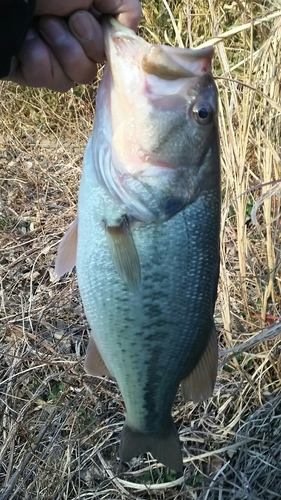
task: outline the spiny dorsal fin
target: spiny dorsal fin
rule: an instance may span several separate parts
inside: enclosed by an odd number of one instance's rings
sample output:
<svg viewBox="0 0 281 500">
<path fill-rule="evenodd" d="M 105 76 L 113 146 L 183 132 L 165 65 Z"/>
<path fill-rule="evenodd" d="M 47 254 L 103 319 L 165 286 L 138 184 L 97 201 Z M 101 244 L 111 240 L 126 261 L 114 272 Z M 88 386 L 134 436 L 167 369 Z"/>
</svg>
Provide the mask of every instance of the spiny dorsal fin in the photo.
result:
<svg viewBox="0 0 281 500">
<path fill-rule="evenodd" d="M 128 462 L 132 458 L 147 452 L 149 452 L 161 463 L 182 474 L 183 470 L 183 465 L 181 449 L 178 433 L 172 418 L 171 418 L 168 426 L 162 436 L 154 433 L 148 434 L 140 432 L 131 428 L 129 424 L 125 422 L 122 432 L 120 450 L 120 458 L 122 462 Z"/>
<path fill-rule="evenodd" d="M 212 395 L 216 379 L 218 362 L 218 347 L 216 331 L 214 326 L 213 326 L 209 341 L 199 361 L 193 370 L 181 383 L 181 392 L 183 397 L 186 402 L 191 400 L 195 403 L 205 400 Z"/>
<path fill-rule="evenodd" d="M 130 228 L 126 216 L 124 216 L 118 226 L 106 226 L 106 231 L 110 253 L 116 269 L 118 273 L 131 290 L 135 290 L 139 288 L 141 280 L 141 268 L 138 254 Z"/>
<path fill-rule="evenodd" d="M 91 334 L 89 341 L 87 349 L 86 354 L 84 365 L 85 371 L 89 374 L 95 376 L 104 376 L 111 375 L 108 369 L 105 364 L 93 338 Z"/>
<path fill-rule="evenodd" d="M 71 225 L 63 237 L 59 245 L 55 265 L 55 272 L 59 279 L 64 273 L 71 272 L 76 263 L 77 248 L 78 226 L 78 219 L 76 218 Z"/>
</svg>

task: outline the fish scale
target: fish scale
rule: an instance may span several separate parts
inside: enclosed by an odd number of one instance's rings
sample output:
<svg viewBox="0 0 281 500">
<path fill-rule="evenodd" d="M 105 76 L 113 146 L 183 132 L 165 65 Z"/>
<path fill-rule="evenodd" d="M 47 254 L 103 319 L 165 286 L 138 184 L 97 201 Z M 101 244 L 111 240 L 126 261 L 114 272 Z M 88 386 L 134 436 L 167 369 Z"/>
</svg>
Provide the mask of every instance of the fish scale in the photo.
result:
<svg viewBox="0 0 281 500">
<path fill-rule="evenodd" d="M 80 207 L 79 241 L 78 250 L 79 287 L 88 321 L 95 329 L 94 334 L 97 345 L 107 366 L 114 366 L 113 375 L 118 381 L 128 414 L 129 420 L 133 420 L 138 429 L 144 432 L 150 428 L 153 420 L 156 433 L 162 428 L 161 417 L 164 421 L 170 413 L 179 382 L 189 373 L 184 373 L 184 367 L 190 363 L 190 372 L 198 355 L 198 348 L 194 345 L 195 341 L 201 352 L 207 341 L 198 343 L 205 324 L 209 325 L 212 321 L 218 270 L 218 239 L 220 206 L 218 193 L 203 194 L 196 202 L 164 223 L 140 227 L 132 231 L 140 259 L 142 274 L 142 281 L 139 291 L 133 292 L 120 280 L 108 251 L 108 246 L 101 220 L 100 205 L 100 195 L 95 195 L 90 179 L 91 173 L 84 168 L 82 184 L 88 187 L 90 196 L 82 189 L 84 199 Z M 174 363 L 183 367 L 176 373 L 171 383 Z M 116 360 L 116 346 L 120 347 L 120 357 Z M 211 273 L 211 278 L 206 285 L 205 274 Z M 151 381 L 151 371 L 156 385 L 153 389 Z M 152 416 L 154 412 L 158 419 L 157 427 Z M 209 210 L 209 218 L 204 217 L 205 210 Z M 168 389 L 163 370 L 169 380 Z M 153 354 L 148 357 L 146 349 Z"/>
</svg>

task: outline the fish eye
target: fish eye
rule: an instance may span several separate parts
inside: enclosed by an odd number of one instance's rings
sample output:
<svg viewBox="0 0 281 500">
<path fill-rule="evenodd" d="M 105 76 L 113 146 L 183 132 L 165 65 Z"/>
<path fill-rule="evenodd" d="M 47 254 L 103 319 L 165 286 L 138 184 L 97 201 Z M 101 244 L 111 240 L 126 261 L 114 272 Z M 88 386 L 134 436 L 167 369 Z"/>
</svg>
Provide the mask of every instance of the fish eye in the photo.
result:
<svg viewBox="0 0 281 500">
<path fill-rule="evenodd" d="M 211 123 L 213 119 L 213 109 L 207 104 L 202 103 L 200 104 L 196 104 L 193 108 L 192 112 L 193 112 L 194 119 L 201 125 L 205 125 Z"/>
</svg>

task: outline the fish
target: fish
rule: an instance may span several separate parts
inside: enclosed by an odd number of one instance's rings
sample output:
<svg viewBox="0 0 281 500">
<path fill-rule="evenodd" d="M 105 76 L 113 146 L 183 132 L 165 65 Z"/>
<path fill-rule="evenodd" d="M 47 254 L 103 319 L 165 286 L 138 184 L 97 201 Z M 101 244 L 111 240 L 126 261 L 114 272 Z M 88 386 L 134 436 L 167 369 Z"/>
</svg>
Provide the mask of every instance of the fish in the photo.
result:
<svg viewBox="0 0 281 500">
<path fill-rule="evenodd" d="M 183 461 L 179 436 L 172 417 L 173 403 L 180 385 L 184 401 L 201 402 L 212 395 L 216 379 L 218 359 L 218 344 L 214 321 L 214 311 L 219 273 L 220 198 L 220 161 L 217 90 L 212 73 L 213 47 L 198 50 L 151 44 L 108 15 L 102 19 L 107 62 L 97 95 L 93 133 L 86 147 L 78 201 L 78 215 L 59 245 L 55 269 L 58 277 L 76 266 L 79 289 L 91 333 L 85 360 L 85 371 L 94 376 L 111 376 L 117 381 L 126 409 L 119 454 L 122 462 L 128 462 L 134 457 L 148 452 L 161 463 L 182 475 Z"/>
</svg>

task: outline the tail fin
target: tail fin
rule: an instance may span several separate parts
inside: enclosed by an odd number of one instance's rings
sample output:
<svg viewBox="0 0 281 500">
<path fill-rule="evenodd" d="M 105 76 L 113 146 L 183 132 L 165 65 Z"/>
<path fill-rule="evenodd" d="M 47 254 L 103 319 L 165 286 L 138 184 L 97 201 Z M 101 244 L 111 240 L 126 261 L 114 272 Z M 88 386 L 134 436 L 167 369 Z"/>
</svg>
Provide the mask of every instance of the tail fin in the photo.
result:
<svg viewBox="0 0 281 500">
<path fill-rule="evenodd" d="M 127 462 L 132 458 L 147 452 L 149 452 L 160 462 L 174 470 L 182 474 L 183 470 L 183 464 L 180 443 L 177 430 L 171 417 L 170 424 L 164 434 L 145 434 L 133 429 L 125 422 L 122 433 L 121 439 L 120 452 L 119 452 L 121 461 Z"/>
</svg>

